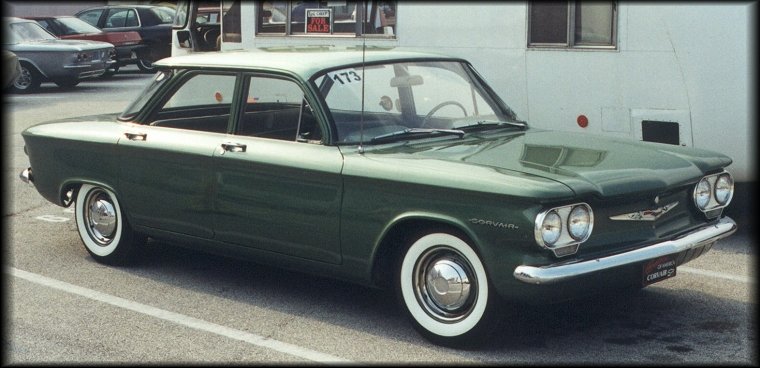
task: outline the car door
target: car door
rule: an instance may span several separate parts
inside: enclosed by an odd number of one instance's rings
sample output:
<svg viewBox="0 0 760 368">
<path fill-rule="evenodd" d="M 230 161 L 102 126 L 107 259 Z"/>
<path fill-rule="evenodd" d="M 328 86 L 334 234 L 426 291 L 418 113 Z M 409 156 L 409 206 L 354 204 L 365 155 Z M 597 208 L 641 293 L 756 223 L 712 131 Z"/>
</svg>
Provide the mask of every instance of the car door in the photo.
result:
<svg viewBox="0 0 760 368">
<path fill-rule="evenodd" d="M 213 165 L 216 169 L 217 181 L 214 224 L 215 238 L 225 242 L 323 262 L 336 263 L 341 262 L 339 237 L 339 212 L 342 190 L 341 174 L 343 159 L 337 147 L 322 144 L 322 128 L 315 119 L 300 87 L 295 81 L 280 77 L 264 75 L 247 75 L 243 83 L 243 98 L 235 132 L 214 155 Z"/>
<path fill-rule="evenodd" d="M 205 238 L 213 238 L 212 198 L 215 183 L 213 155 L 226 137 L 237 76 L 233 73 L 190 71 L 179 77 L 181 81 L 165 95 L 141 125 L 135 124 L 129 128 L 119 142 L 120 166 L 120 185 L 124 204 L 128 207 L 134 224 L 154 229 Z"/>
</svg>

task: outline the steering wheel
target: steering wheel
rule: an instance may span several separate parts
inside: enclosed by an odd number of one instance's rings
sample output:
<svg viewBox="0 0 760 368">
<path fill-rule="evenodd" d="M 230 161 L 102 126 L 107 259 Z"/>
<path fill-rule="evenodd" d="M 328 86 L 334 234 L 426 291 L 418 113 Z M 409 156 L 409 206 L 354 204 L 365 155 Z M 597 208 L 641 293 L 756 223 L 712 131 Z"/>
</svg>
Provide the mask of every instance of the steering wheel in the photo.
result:
<svg viewBox="0 0 760 368">
<path fill-rule="evenodd" d="M 454 105 L 460 108 L 464 112 L 464 117 L 468 117 L 467 116 L 466 108 L 460 103 L 456 101 L 450 100 L 449 101 L 445 101 L 437 105 L 429 111 L 423 119 L 420 125 L 421 129 L 422 128 L 426 127 L 429 118 L 433 116 L 437 111 L 446 106 L 450 105 Z"/>
</svg>

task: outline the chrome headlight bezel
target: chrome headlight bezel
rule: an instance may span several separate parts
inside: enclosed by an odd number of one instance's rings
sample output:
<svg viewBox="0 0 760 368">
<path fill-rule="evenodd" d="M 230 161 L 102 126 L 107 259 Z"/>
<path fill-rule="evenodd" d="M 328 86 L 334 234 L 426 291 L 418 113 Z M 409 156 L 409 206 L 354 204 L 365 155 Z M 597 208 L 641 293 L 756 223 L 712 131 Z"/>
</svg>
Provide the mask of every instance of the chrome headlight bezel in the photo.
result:
<svg viewBox="0 0 760 368">
<path fill-rule="evenodd" d="M 733 196 L 734 190 L 734 182 L 732 177 L 729 174 L 725 173 L 717 176 L 716 182 L 713 189 L 716 200 L 720 205 L 725 206 L 730 202 Z"/>
<path fill-rule="evenodd" d="M 541 248 L 552 251 L 556 257 L 561 257 L 571 255 L 576 253 L 580 244 L 589 239 L 593 229 L 593 211 L 587 203 L 577 203 L 568 205 L 550 208 L 543 211 L 538 214 L 535 219 L 534 236 L 536 242 Z M 570 216 L 573 211 L 583 211 L 588 214 L 588 225 L 586 229 L 576 234 L 571 234 L 570 225 Z M 559 233 L 553 241 L 546 241 L 555 238 L 553 237 L 546 238 L 547 231 L 558 231 Z M 555 215 L 559 218 L 559 225 L 552 221 Z M 555 223 L 547 227 L 547 220 Z"/>
<path fill-rule="evenodd" d="M 718 173 L 705 176 L 694 186 L 693 193 L 693 199 L 695 207 L 702 212 L 709 218 L 713 218 L 719 216 L 723 209 L 731 202 L 734 192 L 734 182 L 732 177 L 728 172 L 725 171 Z"/>
</svg>

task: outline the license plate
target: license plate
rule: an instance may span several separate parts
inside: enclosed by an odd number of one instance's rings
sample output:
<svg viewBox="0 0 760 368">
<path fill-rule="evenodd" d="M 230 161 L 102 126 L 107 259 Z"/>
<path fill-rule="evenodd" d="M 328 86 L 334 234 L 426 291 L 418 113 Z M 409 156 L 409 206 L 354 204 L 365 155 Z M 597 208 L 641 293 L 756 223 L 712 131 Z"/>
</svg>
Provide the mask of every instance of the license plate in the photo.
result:
<svg viewBox="0 0 760 368">
<path fill-rule="evenodd" d="M 645 263 L 643 267 L 643 286 L 647 286 L 660 281 L 676 276 L 676 264 L 674 256 L 665 256 L 651 260 Z"/>
</svg>

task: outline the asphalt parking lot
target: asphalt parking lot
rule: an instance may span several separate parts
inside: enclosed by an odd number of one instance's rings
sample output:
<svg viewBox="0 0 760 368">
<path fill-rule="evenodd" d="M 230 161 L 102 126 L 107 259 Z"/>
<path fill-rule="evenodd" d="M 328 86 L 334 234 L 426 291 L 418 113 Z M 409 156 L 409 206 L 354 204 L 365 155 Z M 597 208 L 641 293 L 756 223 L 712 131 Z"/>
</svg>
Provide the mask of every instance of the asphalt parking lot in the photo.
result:
<svg viewBox="0 0 760 368">
<path fill-rule="evenodd" d="M 45 83 L 38 94 L 5 96 L 5 245 L 5 294 L 4 364 L 85 363 L 165 364 L 192 363 L 283 364 L 321 362 L 331 363 L 532 364 L 756 364 L 756 240 L 750 231 L 742 231 L 716 244 L 708 254 L 678 269 L 676 277 L 634 293 L 612 293 L 550 306 L 535 307 L 509 306 L 493 340 L 476 350 L 455 350 L 432 345 L 417 334 L 394 303 L 391 293 L 261 265 L 196 252 L 151 240 L 142 261 L 131 267 L 106 267 L 90 259 L 77 234 L 72 210 L 55 206 L 41 198 L 34 189 L 18 180 L 18 173 L 28 165 L 19 133 L 30 125 L 51 119 L 121 111 L 152 77 L 127 68 L 112 78 L 84 82 L 70 91 Z"/>
</svg>

